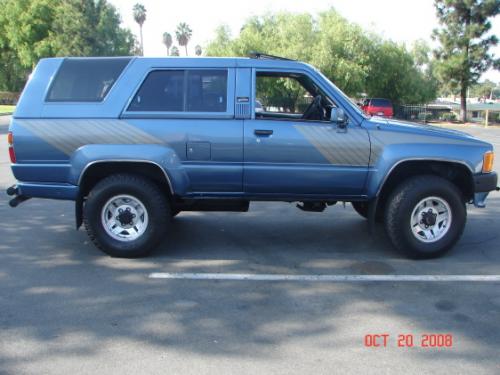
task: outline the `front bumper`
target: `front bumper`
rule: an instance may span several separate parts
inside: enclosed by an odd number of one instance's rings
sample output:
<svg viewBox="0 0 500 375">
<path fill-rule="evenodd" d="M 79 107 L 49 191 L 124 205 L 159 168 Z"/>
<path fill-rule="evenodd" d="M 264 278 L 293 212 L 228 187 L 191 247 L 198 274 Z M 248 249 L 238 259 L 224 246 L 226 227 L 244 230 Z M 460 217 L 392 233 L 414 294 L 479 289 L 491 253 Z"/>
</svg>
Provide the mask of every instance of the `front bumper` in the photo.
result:
<svg viewBox="0 0 500 375">
<path fill-rule="evenodd" d="M 499 190 L 498 186 L 497 188 L 498 177 L 496 172 L 492 172 L 490 173 L 474 175 L 474 193 L 473 202 L 476 207 L 483 208 L 486 206 L 485 203 L 487 197 L 490 191 Z"/>
</svg>

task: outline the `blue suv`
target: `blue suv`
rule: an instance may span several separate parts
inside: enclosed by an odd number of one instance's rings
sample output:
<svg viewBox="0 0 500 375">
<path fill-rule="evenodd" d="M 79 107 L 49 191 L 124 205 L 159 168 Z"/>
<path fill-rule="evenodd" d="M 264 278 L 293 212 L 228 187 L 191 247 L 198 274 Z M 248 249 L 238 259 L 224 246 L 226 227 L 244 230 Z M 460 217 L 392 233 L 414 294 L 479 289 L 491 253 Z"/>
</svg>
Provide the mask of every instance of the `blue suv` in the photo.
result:
<svg viewBox="0 0 500 375">
<path fill-rule="evenodd" d="M 497 176 L 492 170 L 493 150 L 490 144 L 460 132 L 367 116 L 318 70 L 305 63 L 258 54 L 250 58 L 50 58 L 40 61 L 25 87 L 11 122 L 9 139 L 12 170 L 18 182 L 7 190 L 13 207 L 30 198 L 75 200 L 76 226 L 84 225 L 94 244 L 111 256 L 124 257 L 144 256 L 157 246 L 168 231 L 172 217 L 182 211 L 248 211 L 250 201 L 298 202 L 297 206 L 304 211 L 321 212 L 337 202 L 350 202 L 356 211 L 371 222 L 382 221 L 394 246 L 414 258 L 436 257 L 449 250 L 458 240 L 465 226 L 467 202 L 483 208 L 488 193 L 496 188 Z"/>
</svg>

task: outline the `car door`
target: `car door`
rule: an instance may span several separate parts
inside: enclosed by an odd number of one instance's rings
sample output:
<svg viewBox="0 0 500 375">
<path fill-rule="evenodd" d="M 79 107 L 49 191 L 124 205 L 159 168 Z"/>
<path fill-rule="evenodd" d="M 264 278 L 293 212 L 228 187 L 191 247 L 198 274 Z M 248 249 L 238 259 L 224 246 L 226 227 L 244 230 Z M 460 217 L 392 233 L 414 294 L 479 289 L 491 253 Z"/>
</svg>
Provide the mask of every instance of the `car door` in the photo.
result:
<svg viewBox="0 0 500 375">
<path fill-rule="evenodd" d="M 149 72 L 128 106 L 123 118 L 163 141 L 164 145 L 175 150 L 177 156 L 187 177 L 187 194 L 230 193 L 242 192 L 242 172 L 243 150 L 242 144 L 243 120 L 234 118 L 234 101 L 235 69 L 222 67 L 198 68 L 183 68 L 155 69 Z"/>
<path fill-rule="evenodd" d="M 243 188 L 246 193 L 267 195 L 286 194 L 303 196 L 314 195 L 337 196 L 353 196 L 361 194 L 366 178 L 370 152 L 369 138 L 366 130 L 359 126 L 349 123 L 344 129 L 329 121 L 307 120 L 302 119 L 304 108 L 311 104 L 312 98 L 305 92 L 298 91 L 299 95 L 295 95 L 295 102 L 291 101 L 287 92 L 280 94 L 277 88 L 294 86 L 285 82 L 278 81 L 260 84 L 261 77 L 265 77 L 268 73 L 255 70 L 253 101 L 258 103 L 258 112 L 253 114 L 251 119 L 244 120 L 244 149 Z M 273 72 L 269 76 L 275 75 L 283 81 L 284 77 L 290 78 L 289 72 Z"/>
</svg>

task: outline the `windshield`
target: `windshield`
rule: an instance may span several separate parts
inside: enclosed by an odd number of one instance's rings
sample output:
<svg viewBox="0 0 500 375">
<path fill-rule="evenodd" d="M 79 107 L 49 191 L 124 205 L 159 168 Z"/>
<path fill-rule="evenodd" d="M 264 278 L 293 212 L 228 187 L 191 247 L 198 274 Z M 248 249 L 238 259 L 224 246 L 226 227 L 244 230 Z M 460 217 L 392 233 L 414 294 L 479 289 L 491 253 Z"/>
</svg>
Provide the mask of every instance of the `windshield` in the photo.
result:
<svg viewBox="0 0 500 375">
<path fill-rule="evenodd" d="M 315 71 L 340 95 L 345 99 L 346 104 L 350 106 L 351 109 L 360 115 L 365 118 L 369 118 L 371 116 L 369 116 L 359 108 L 356 104 L 352 102 L 350 98 L 332 82 L 319 70 L 315 68 Z"/>
</svg>

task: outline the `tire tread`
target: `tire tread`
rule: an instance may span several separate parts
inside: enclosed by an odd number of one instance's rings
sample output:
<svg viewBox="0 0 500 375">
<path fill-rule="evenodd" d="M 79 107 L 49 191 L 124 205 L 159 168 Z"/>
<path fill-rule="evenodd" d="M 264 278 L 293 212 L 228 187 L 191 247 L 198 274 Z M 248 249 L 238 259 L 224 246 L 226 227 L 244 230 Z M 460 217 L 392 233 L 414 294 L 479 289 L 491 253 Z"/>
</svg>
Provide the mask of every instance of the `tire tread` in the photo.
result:
<svg viewBox="0 0 500 375">
<path fill-rule="evenodd" d="M 108 248 L 100 241 L 91 224 L 87 208 L 88 203 L 95 196 L 97 196 L 113 186 L 119 184 L 137 187 L 155 202 L 156 209 L 160 212 L 166 213 L 153 220 L 161 221 L 155 225 L 160 226 L 167 227 L 167 219 L 170 218 L 170 208 L 165 195 L 155 183 L 138 175 L 132 174 L 121 173 L 108 176 L 98 182 L 88 195 L 87 202 L 84 207 L 83 221 L 87 235 L 92 242 L 97 248 L 114 257 L 125 257 L 130 258 L 146 256 L 161 240 L 160 233 L 156 233 L 149 246 L 140 250 L 133 250 L 133 246 L 127 243 L 123 243 L 123 250 L 116 250 Z M 160 223 L 163 221 L 166 223 Z"/>
</svg>

